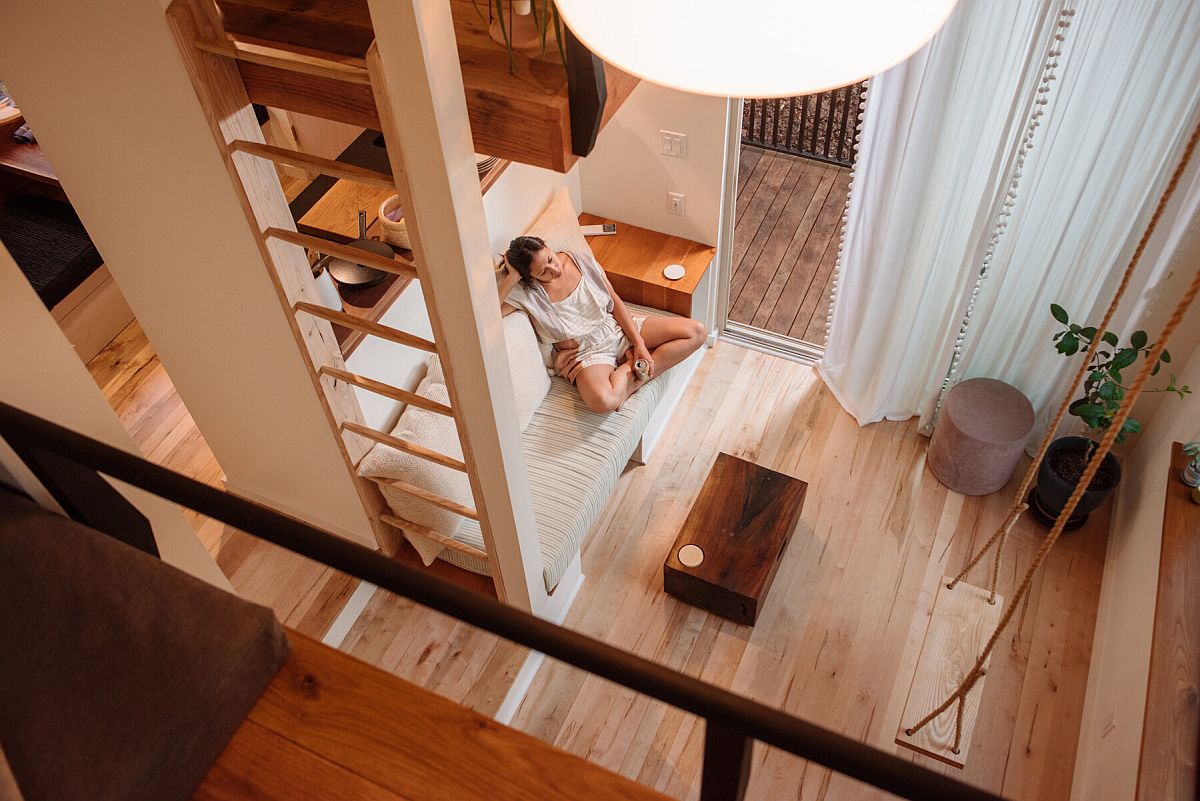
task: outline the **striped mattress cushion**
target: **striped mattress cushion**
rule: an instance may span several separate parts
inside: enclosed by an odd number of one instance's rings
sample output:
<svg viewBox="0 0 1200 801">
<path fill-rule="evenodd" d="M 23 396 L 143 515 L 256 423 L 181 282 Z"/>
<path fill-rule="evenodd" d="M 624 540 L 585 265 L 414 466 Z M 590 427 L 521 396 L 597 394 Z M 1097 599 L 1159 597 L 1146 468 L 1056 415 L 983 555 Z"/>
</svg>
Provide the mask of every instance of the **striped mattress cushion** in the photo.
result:
<svg viewBox="0 0 1200 801">
<path fill-rule="evenodd" d="M 599 414 L 588 411 L 577 390 L 560 377 L 552 378 L 550 391 L 522 435 L 535 517 L 539 533 L 545 585 L 548 592 L 554 588 L 580 549 L 586 534 L 600 514 L 669 383 L 670 370 L 637 391 L 617 413 Z M 438 557 L 467 570 L 486 575 L 490 573 L 487 561 L 445 548 Z M 457 540 L 485 550 L 478 521 L 464 519 L 453 536 Z"/>
</svg>

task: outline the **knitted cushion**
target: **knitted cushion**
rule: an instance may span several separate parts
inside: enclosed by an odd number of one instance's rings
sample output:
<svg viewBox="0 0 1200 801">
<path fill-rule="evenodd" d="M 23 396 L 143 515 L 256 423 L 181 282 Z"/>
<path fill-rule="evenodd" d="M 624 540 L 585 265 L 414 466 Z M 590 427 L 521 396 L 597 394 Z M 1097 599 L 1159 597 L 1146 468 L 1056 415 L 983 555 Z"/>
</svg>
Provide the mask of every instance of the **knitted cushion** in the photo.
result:
<svg viewBox="0 0 1200 801">
<path fill-rule="evenodd" d="M 529 227 L 526 234 L 543 239 L 549 248 L 556 252 L 566 251 L 593 254 L 579 226 L 578 217 L 570 198 L 569 191 L 565 188 L 560 188 L 540 215 Z"/>
<path fill-rule="evenodd" d="M 0 238 L 47 308 L 52 308 L 64 299 L 102 264 L 102 260 L 79 219 L 68 204 L 47 198 L 34 196 L 18 196 L 0 214 Z"/>
<path fill-rule="evenodd" d="M 468 507 L 475 507 L 467 474 L 379 443 L 360 462 L 358 473 L 362 476 L 402 481 Z M 513 313 L 504 318 L 505 339 L 519 424 L 524 430 L 549 390 L 550 380 L 543 366 L 531 325 L 523 313 Z M 460 460 L 463 456 L 455 422 L 448 416 L 410 405 L 402 413 L 393 432 L 396 437 Z M 451 537 L 464 517 L 385 484 L 380 488 L 390 507 L 399 517 Z M 428 373 L 417 389 L 417 395 L 448 405 L 450 401 L 440 360 L 434 356 L 429 359 Z M 405 531 L 406 536 L 427 564 L 431 563 L 443 547 L 415 533 Z"/>
</svg>

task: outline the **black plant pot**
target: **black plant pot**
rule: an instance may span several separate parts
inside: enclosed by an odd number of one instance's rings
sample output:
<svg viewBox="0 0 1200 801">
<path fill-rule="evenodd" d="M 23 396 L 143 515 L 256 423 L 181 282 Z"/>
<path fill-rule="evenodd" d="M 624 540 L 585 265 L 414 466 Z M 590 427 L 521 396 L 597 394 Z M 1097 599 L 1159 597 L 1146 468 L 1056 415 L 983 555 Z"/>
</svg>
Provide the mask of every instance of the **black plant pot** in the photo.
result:
<svg viewBox="0 0 1200 801">
<path fill-rule="evenodd" d="M 1037 482 L 1028 499 L 1031 515 L 1042 524 L 1051 527 L 1075 490 L 1076 482 L 1062 477 L 1053 465 L 1066 458 L 1074 456 L 1086 462 L 1089 449 L 1096 443 L 1082 436 L 1065 436 L 1052 442 L 1045 457 L 1039 467 Z M 1119 484 L 1121 476 L 1121 468 L 1116 458 L 1111 453 L 1106 455 L 1100 472 L 1108 475 L 1108 481 L 1102 481 L 1099 473 L 1081 499 L 1063 530 L 1075 530 L 1082 526 L 1090 515 Z"/>
</svg>

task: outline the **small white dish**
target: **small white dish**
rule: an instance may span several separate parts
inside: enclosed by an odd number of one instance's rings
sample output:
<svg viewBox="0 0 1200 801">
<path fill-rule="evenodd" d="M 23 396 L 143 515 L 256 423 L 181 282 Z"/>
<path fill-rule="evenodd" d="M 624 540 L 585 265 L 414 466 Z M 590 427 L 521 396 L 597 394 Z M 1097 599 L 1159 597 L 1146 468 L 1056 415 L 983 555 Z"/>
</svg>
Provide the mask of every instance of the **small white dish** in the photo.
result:
<svg viewBox="0 0 1200 801">
<path fill-rule="evenodd" d="M 678 280 L 684 277 L 686 273 L 685 268 L 680 264 L 675 263 L 667 266 L 663 271 L 663 276 L 670 280 Z"/>
</svg>

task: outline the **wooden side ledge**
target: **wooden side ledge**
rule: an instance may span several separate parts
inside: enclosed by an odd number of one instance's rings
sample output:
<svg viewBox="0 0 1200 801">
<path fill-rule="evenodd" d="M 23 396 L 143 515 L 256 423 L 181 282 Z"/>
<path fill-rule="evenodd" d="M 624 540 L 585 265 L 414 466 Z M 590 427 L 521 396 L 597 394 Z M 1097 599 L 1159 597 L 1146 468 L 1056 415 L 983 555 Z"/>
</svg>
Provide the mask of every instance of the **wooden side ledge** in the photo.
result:
<svg viewBox="0 0 1200 801">
<path fill-rule="evenodd" d="M 1197 753 L 1200 735 L 1200 603 L 1200 505 L 1193 504 L 1188 497 L 1191 488 L 1181 482 L 1178 475 L 1188 460 L 1179 442 L 1173 444 L 1165 501 L 1157 597 L 1136 798 L 1142 801 L 1197 798 Z"/>
</svg>

